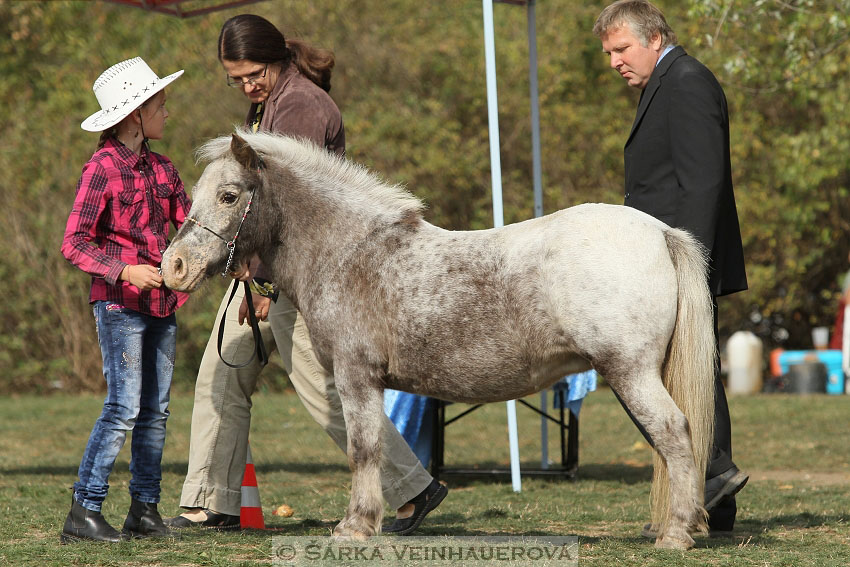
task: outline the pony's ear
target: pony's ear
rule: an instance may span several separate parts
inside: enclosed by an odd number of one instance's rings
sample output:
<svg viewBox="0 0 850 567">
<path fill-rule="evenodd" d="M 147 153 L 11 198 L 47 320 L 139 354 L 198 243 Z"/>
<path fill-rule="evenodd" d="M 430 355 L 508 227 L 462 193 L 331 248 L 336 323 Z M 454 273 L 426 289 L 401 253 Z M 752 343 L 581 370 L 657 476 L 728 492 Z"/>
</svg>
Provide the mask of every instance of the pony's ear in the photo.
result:
<svg viewBox="0 0 850 567">
<path fill-rule="evenodd" d="M 237 133 L 232 134 L 231 150 L 238 163 L 247 169 L 257 171 L 262 165 L 262 160 L 253 148 L 241 137 Z"/>
</svg>

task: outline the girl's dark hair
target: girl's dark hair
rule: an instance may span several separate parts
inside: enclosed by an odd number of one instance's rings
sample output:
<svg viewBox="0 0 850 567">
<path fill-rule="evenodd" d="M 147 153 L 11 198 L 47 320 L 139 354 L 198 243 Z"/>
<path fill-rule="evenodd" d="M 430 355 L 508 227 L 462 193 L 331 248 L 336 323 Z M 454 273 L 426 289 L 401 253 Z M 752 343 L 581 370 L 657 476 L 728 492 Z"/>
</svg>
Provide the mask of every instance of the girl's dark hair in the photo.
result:
<svg viewBox="0 0 850 567">
<path fill-rule="evenodd" d="M 101 132 L 96 149 L 99 150 L 104 147 L 106 141 L 117 136 L 117 124 Z"/>
<path fill-rule="evenodd" d="M 227 20 L 221 30 L 218 42 L 218 59 L 232 61 L 248 60 L 263 64 L 278 63 L 285 69 L 291 61 L 297 65 L 299 71 L 325 91 L 331 91 L 331 73 L 335 63 L 333 51 L 314 47 L 300 40 L 285 40 L 284 36 L 271 22 L 259 16 L 250 14 L 242 14 Z"/>
</svg>

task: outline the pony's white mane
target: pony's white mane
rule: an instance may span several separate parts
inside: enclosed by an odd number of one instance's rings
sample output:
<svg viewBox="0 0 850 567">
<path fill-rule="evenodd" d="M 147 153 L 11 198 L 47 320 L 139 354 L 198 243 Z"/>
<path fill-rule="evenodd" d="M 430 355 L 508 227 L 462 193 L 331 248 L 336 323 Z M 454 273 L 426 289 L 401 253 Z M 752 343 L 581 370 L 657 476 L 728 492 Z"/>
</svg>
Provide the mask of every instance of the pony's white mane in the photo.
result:
<svg viewBox="0 0 850 567">
<path fill-rule="evenodd" d="M 383 209 L 396 214 L 411 211 L 420 215 L 424 207 L 423 203 L 402 186 L 388 184 L 361 165 L 338 156 L 318 146 L 309 140 L 261 132 L 255 133 L 241 127 L 235 132 L 266 160 L 279 160 L 301 180 L 322 188 L 329 196 L 335 194 L 341 197 L 351 206 L 375 213 Z M 232 138 L 227 135 L 210 140 L 196 150 L 197 161 L 212 161 L 228 155 Z"/>
</svg>

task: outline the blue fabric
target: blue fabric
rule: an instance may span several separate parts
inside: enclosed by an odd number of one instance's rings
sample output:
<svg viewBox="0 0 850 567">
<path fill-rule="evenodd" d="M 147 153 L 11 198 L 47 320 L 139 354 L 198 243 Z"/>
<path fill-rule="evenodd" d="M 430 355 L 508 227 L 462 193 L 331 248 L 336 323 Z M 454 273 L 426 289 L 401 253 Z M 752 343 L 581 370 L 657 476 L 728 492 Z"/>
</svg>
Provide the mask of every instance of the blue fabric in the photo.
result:
<svg viewBox="0 0 850 567">
<path fill-rule="evenodd" d="M 411 448 L 424 467 L 428 467 L 431 457 L 433 426 L 431 415 L 432 407 L 434 400 L 428 397 L 389 389 L 385 389 L 384 394 L 384 409 L 386 414 L 395 425 L 399 432 Z"/>
<path fill-rule="evenodd" d="M 595 370 L 589 370 L 584 372 L 573 374 L 566 376 L 552 387 L 556 391 L 567 389 L 567 394 L 566 407 L 578 418 L 584 396 L 585 398 L 588 393 L 596 390 L 597 380 L 597 374 Z M 559 409 L 560 405 L 559 396 L 554 396 L 554 407 Z"/>
<path fill-rule="evenodd" d="M 74 498 L 85 508 L 99 512 L 108 492 L 108 479 L 128 432 L 132 430 L 130 471 L 132 476 L 129 486 L 131 497 L 142 502 L 158 503 L 160 499 L 161 461 L 165 439 L 171 381 L 173 372 L 177 328 L 175 315 L 159 318 L 134 311 L 106 301 L 95 301 L 93 308 L 103 360 L 103 372 L 108 387 L 102 413 L 95 423 L 79 467 L 79 480 L 74 485 Z"/>
</svg>

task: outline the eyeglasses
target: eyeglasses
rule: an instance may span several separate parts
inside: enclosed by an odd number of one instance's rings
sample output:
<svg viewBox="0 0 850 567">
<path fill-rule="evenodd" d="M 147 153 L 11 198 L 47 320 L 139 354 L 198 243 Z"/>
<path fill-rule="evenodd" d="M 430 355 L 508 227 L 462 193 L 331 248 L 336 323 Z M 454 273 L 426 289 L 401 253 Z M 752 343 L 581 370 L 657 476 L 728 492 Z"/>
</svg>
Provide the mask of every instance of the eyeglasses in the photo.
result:
<svg viewBox="0 0 850 567">
<path fill-rule="evenodd" d="M 236 88 L 243 88 L 246 84 L 252 86 L 256 85 L 256 82 L 266 77 L 268 67 L 267 63 L 261 71 L 245 77 L 233 77 L 229 75 L 226 75 L 228 86 Z"/>
</svg>

